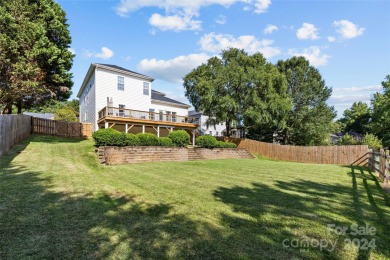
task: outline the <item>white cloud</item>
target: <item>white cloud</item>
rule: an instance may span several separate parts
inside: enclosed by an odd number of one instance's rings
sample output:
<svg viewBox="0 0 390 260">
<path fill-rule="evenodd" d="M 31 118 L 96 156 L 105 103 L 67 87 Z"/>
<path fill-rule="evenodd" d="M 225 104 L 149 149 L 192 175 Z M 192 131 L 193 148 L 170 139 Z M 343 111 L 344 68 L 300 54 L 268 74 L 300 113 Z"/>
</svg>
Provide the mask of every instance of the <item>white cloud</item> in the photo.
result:
<svg viewBox="0 0 390 260">
<path fill-rule="evenodd" d="M 260 52 L 267 58 L 275 56 L 282 52 L 276 47 L 272 45 L 273 41 L 268 39 L 258 40 L 255 36 L 251 35 L 245 35 L 235 38 L 231 35 L 227 34 L 220 34 L 210 33 L 205 35 L 200 39 L 199 43 L 203 51 L 214 53 L 219 53 L 223 50 L 231 47 L 241 49 L 243 49 L 250 54 Z"/>
<path fill-rule="evenodd" d="M 340 21 L 335 21 L 333 22 L 333 26 L 336 27 L 336 32 L 340 34 L 342 38 L 349 39 L 351 39 L 359 36 L 363 34 L 365 30 L 365 28 L 360 27 L 357 25 L 347 20 L 338 20 Z"/>
<path fill-rule="evenodd" d="M 167 60 L 147 59 L 141 60 L 137 67 L 140 72 L 165 81 L 175 83 L 181 83 L 183 77 L 193 69 L 202 64 L 202 63 L 206 63 L 210 56 L 206 54 L 191 54 L 187 56 L 179 56 L 175 58 Z"/>
<path fill-rule="evenodd" d="M 177 14 L 173 15 L 162 16 L 159 14 L 154 13 L 151 17 L 150 16 L 149 22 L 151 25 L 163 31 L 170 30 L 176 31 L 191 30 L 200 30 L 201 28 L 201 21 L 195 20 L 193 20 L 191 15 L 187 15 L 185 14 L 181 16 Z"/>
<path fill-rule="evenodd" d="M 221 5 L 227 7 L 236 3 L 243 3 L 253 5 L 255 13 L 265 13 L 271 4 L 271 0 L 194 0 L 190 1 L 176 0 L 121 0 L 118 6 L 115 7 L 116 13 L 121 16 L 125 16 L 129 13 L 147 7 L 155 7 L 163 9 L 168 13 L 170 12 L 181 11 L 194 14 L 198 13 L 201 8 L 213 5 Z"/>
<path fill-rule="evenodd" d="M 318 33 L 318 29 L 312 24 L 307 23 L 303 23 L 301 28 L 298 29 L 296 35 L 298 39 L 303 40 L 309 39 L 314 40 L 319 39 Z"/>
<path fill-rule="evenodd" d="M 226 22 L 226 17 L 222 15 L 219 15 L 217 19 L 215 21 L 216 23 L 221 24 L 225 24 Z"/>
<path fill-rule="evenodd" d="M 153 7 L 163 9 L 166 13 L 163 15 L 155 13 L 149 18 L 149 23 L 153 26 L 165 31 L 168 30 L 180 31 L 185 30 L 201 30 L 201 21 L 192 19 L 193 17 L 197 17 L 201 8 L 213 5 L 221 5 L 226 7 L 238 3 L 245 3 L 247 8 L 248 5 L 253 7 L 255 13 L 265 13 L 271 4 L 271 0 L 194 0 L 190 1 L 178 0 L 121 0 L 119 4 L 114 8 L 117 14 L 123 17 L 127 16 L 130 13 L 143 8 Z M 216 20 L 216 23 L 224 24 L 226 20 L 224 17 Z"/>
<path fill-rule="evenodd" d="M 382 90 L 382 86 L 380 85 L 376 85 L 372 86 L 356 87 L 338 88 L 333 88 L 333 93 L 340 92 L 344 92 L 348 93 L 355 92 L 367 92 L 365 91 L 374 92 L 379 92 Z"/>
<path fill-rule="evenodd" d="M 106 47 L 102 47 L 101 50 L 101 52 L 94 55 L 95 57 L 103 59 L 107 59 L 111 58 L 114 54 L 114 52 L 108 48 Z"/>
<path fill-rule="evenodd" d="M 75 49 L 71 48 L 68 48 L 69 51 L 74 55 L 76 55 L 76 53 Z"/>
<path fill-rule="evenodd" d="M 278 30 L 278 27 L 276 25 L 268 24 L 264 30 L 264 34 L 272 34 L 273 32 Z"/>
<path fill-rule="evenodd" d="M 82 54 L 87 58 L 94 57 L 103 59 L 105 60 L 110 58 L 114 56 L 114 52 L 108 48 L 106 47 L 102 47 L 100 53 L 94 53 L 88 50 L 87 50 Z"/>
<path fill-rule="evenodd" d="M 329 42 L 335 42 L 336 40 L 337 39 L 333 36 L 328 36 L 327 39 Z"/>
<path fill-rule="evenodd" d="M 266 12 L 270 5 L 271 5 L 271 1 L 269 0 L 258 0 L 254 2 L 255 9 L 255 13 L 262 13 Z"/>
<path fill-rule="evenodd" d="M 310 64 L 317 67 L 319 66 L 323 66 L 327 64 L 330 57 L 331 56 L 322 53 L 320 47 L 316 46 L 312 46 L 308 48 L 307 48 L 302 51 L 299 51 L 295 49 L 290 49 L 288 52 L 289 55 L 294 56 L 302 56 L 309 60 Z"/>
</svg>

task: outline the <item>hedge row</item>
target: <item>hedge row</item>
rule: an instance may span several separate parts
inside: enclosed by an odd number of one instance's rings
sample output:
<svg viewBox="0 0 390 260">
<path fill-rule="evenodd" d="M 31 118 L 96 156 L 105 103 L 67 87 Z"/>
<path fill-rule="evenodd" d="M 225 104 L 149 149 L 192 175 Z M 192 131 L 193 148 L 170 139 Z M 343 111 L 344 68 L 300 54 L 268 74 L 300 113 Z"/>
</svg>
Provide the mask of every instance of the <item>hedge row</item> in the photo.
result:
<svg viewBox="0 0 390 260">
<path fill-rule="evenodd" d="M 156 135 L 149 133 L 127 134 L 111 128 L 101 129 L 93 133 L 93 137 L 97 146 L 150 146 L 183 147 L 187 146 L 190 142 L 190 136 L 185 130 L 172 131 L 168 137 L 157 137 Z M 202 147 L 207 148 L 236 148 L 237 144 L 219 141 L 215 137 L 211 136 L 201 136 L 196 139 L 196 144 Z"/>
<path fill-rule="evenodd" d="M 205 136 L 199 136 L 196 140 L 196 144 L 202 147 L 207 148 L 237 148 L 237 145 L 233 143 L 218 141 L 217 140 L 215 137 L 211 136 L 203 135 Z"/>
<path fill-rule="evenodd" d="M 190 135 L 186 131 L 182 130 L 174 131 L 169 134 L 169 137 L 157 137 L 156 135 L 149 133 L 139 133 L 135 135 L 118 131 L 114 129 L 108 128 L 106 129 L 101 129 L 93 133 L 93 138 L 95 141 L 96 146 L 162 146 L 173 147 L 171 146 L 183 147 L 189 144 L 190 140 Z"/>
</svg>

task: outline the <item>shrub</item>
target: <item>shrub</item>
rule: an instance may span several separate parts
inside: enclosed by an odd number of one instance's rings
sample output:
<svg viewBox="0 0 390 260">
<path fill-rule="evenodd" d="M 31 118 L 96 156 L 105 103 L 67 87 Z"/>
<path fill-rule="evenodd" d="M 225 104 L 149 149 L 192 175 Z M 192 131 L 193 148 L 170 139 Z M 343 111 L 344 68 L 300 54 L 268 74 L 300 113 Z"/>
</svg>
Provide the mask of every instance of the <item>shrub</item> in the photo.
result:
<svg viewBox="0 0 390 260">
<path fill-rule="evenodd" d="M 171 139 L 168 137 L 161 137 L 157 140 L 159 140 L 159 145 L 161 146 L 170 147 L 174 146 L 174 144 L 172 140 L 173 139 Z"/>
<path fill-rule="evenodd" d="M 139 145 L 142 146 L 158 146 L 159 144 L 159 140 L 157 136 L 153 134 L 149 133 L 139 133 L 135 135 L 138 137 L 139 141 Z"/>
<path fill-rule="evenodd" d="M 125 134 L 114 129 L 108 128 L 106 129 L 100 129 L 97 131 L 93 133 L 93 138 L 95 141 L 96 146 L 122 146 L 126 145 L 126 136 Z"/>
<path fill-rule="evenodd" d="M 176 130 L 178 131 L 173 131 L 169 134 L 169 138 L 170 138 L 175 146 L 182 147 L 187 146 L 190 142 L 190 136 L 186 131 L 182 130 Z"/>
<path fill-rule="evenodd" d="M 227 148 L 226 145 L 228 143 L 226 143 L 222 141 L 217 141 L 217 143 L 216 147 L 219 148 Z"/>
<path fill-rule="evenodd" d="M 213 148 L 218 146 L 218 142 L 215 137 L 206 135 L 202 135 L 204 136 L 198 136 L 200 137 L 196 138 L 196 144 L 202 147 L 207 148 Z"/>
<path fill-rule="evenodd" d="M 140 145 L 140 141 L 138 137 L 139 136 L 137 136 L 133 134 L 126 134 L 126 142 L 125 140 L 126 144 L 124 145 L 129 146 L 136 146 Z"/>
<path fill-rule="evenodd" d="M 356 145 L 358 143 L 351 135 L 347 134 L 346 133 L 343 137 L 338 140 L 338 145 Z"/>
<path fill-rule="evenodd" d="M 237 148 L 237 145 L 234 143 L 226 142 L 225 145 L 226 148 Z"/>
<path fill-rule="evenodd" d="M 362 144 L 367 145 L 368 145 L 370 149 L 381 149 L 382 147 L 381 140 L 379 138 L 372 134 L 366 134 L 363 140 L 362 139 Z"/>
</svg>

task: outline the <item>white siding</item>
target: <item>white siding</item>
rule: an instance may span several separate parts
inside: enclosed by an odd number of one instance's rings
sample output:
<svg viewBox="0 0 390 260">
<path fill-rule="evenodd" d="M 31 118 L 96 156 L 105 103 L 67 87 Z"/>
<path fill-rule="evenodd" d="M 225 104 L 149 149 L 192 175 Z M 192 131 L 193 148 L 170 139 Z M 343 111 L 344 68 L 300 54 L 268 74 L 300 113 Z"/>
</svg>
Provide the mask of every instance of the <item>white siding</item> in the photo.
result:
<svg viewBox="0 0 390 260">
<path fill-rule="evenodd" d="M 150 108 L 155 109 L 156 114 L 157 113 L 161 110 L 163 110 L 165 115 L 166 111 L 176 112 L 176 115 L 179 116 L 188 116 L 188 109 L 184 108 L 182 108 L 174 106 L 169 106 L 167 103 L 166 105 L 153 103 L 150 106 Z M 147 112 L 149 110 L 148 108 Z"/>
<path fill-rule="evenodd" d="M 201 129 L 200 129 L 202 134 L 206 134 L 209 135 L 211 131 L 211 135 L 214 136 L 222 136 L 222 132 L 226 130 L 226 126 L 225 123 L 215 125 L 215 127 L 211 125 L 208 127 L 207 128 L 206 121 L 208 120 L 208 116 L 202 115 L 200 120 L 201 122 Z"/>
<path fill-rule="evenodd" d="M 80 122 L 83 122 L 92 123 L 93 127 L 93 130 L 97 130 L 97 121 L 96 100 L 96 93 L 95 78 L 95 74 L 93 73 L 88 80 L 88 82 L 81 96 L 79 101 L 80 103 L 80 119 L 79 117 Z"/>
<path fill-rule="evenodd" d="M 143 83 L 147 81 L 150 85 L 150 89 L 151 89 L 152 85 L 150 81 L 135 78 L 128 75 L 109 71 L 101 68 L 97 68 L 96 73 L 97 90 L 96 97 L 96 113 L 106 106 L 107 106 L 107 97 L 112 98 L 113 103 L 113 107 L 119 107 L 119 104 L 124 104 L 126 109 L 132 109 L 137 110 L 148 111 L 150 107 L 151 99 L 151 90 L 149 91 L 149 95 L 143 95 Z M 124 77 L 124 90 L 118 90 L 118 76 Z"/>
</svg>

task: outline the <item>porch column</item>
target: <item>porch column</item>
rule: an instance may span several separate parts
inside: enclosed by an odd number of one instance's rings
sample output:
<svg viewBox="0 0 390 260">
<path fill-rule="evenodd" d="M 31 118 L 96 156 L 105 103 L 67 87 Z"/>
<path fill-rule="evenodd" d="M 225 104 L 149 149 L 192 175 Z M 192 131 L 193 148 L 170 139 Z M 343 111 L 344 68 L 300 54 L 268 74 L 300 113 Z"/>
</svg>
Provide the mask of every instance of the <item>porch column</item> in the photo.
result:
<svg viewBox="0 0 390 260">
<path fill-rule="evenodd" d="M 105 122 L 105 127 L 106 129 L 109 128 L 109 123 L 107 122 Z"/>
<path fill-rule="evenodd" d="M 157 126 L 157 137 L 160 137 L 160 128 L 161 127 Z"/>
<path fill-rule="evenodd" d="M 192 139 L 193 142 L 192 145 L 195 145 L 195 130 L 192 131 L 193 139 L 192 137 L 193 141 Z"/>
<path fill-rule="evenodd" d="M 173 127 L 171 127 L 171 133 L 173 131 Z"/>
<path fill-rule="evenodd" d="M 145 133 L 145 125 L 142 125 L 142 133 Z"/>
<path fill-rule="evenodd" d="M 128 124 L 126 122 L 125 127 L 125 133 L 128 133 Z"/>
</svg>

